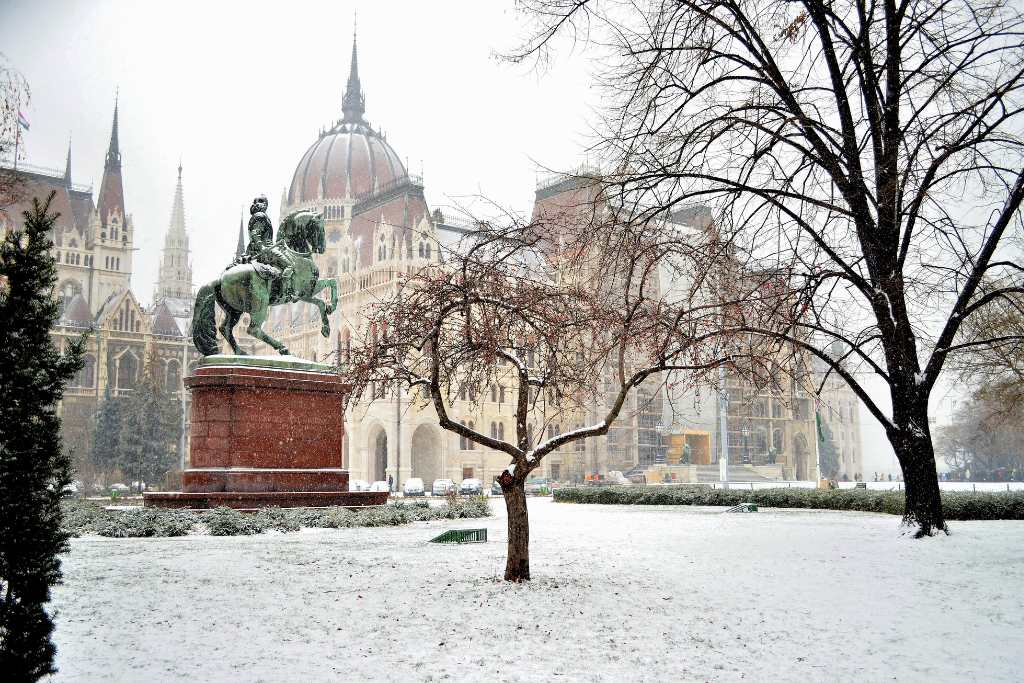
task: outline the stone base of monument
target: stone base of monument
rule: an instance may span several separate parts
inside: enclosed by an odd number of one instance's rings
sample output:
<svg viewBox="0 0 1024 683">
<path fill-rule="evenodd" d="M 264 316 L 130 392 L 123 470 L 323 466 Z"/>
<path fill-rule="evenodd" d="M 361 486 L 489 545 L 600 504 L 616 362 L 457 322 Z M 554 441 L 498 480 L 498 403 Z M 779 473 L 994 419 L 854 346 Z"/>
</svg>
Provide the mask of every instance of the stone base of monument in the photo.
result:
<svg viewBox="0 0 1024 683">
<path fill-rule="evenodd" d="M 377 506 L 387 502 L 388 492 L 348 492 L 348 472 L 342 468 L 342 448 L 344 435 L 343 399 L 348 388 L 328 366 L 288 357 L 208 356 L 185 382 L 192 395 L 190 465 L 182 474 L 182 492 L 145 492 L 145 506 L 202 509 L 224 506 L 242 509 L 268 507 Z"/>
</svg>

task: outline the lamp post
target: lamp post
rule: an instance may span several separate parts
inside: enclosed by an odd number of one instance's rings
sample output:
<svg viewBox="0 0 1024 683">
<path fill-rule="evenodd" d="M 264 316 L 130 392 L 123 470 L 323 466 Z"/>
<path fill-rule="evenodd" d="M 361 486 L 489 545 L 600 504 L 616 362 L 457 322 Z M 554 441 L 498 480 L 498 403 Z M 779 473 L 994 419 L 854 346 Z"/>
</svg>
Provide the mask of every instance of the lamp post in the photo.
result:
<svg viewBox="0 0 1024 683">
<path fill-rule="evenodd" d="M 741 434 L 743 438 L 743 464 L 750 464 L 749 449 L 749 437 L 750 431 L 749 427 L 744 426 L 741 431 Z"/>
</svg>

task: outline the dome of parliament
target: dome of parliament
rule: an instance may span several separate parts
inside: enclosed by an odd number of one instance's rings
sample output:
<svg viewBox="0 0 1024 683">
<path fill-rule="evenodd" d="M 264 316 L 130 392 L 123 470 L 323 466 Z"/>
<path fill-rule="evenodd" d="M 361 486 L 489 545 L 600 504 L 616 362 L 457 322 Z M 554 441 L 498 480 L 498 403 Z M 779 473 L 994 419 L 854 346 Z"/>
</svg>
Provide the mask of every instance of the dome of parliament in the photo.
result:
<svg viewBox="0 0 1024 683">
<path fill-rule="evenodd" d="M 301 158 L 293 174 L 287 197 L 289 205 L 295 205 L 323 198 L 338 199 L 357 199 L 377 193 L 406 179 L 407 170 L 394 150 L 380 133 L 374 130 L 363 117 L 365 110 L 365 97 L 361 90 L 357 66 L 356 45 L 353 41 L 350 73 L 343 101 L 343 117 L 313 143 Z"/>
</svg>

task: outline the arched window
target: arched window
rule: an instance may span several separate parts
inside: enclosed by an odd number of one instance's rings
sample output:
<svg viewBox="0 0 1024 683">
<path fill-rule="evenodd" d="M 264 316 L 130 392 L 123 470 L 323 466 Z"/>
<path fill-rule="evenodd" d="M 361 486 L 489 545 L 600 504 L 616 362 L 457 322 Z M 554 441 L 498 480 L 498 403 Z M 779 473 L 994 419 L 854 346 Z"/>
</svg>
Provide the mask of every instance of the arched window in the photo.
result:
<svg viewBox="0 0 1024 683">
<path fill-rule="evenodd" d="M 490 387 L 491 402 L 497 402 L 497 390 L 496 386 L 492 384 Z"/>
<path fill-rule="evenodd" d="M 467 446 L 466 450 L 475 450 L 476 444 L 471 440 L 467 438 Z M 475 426 L 473 421 L 469 421 L 467 425 L 470 430 L 474 430 Z"/>
<path fill-rule="evenodd" d="M 467 400 L 467 388 L 464 384 L 460 389 L 459 394 L 459 399 L 464 401 Z"/>
<path fill-rule="evenodd" d="M 117 378 L 116 385 L 118 389 L 130 389 L 134 387 L 137 381 L 138 365 L 138 361 L 131 351 L 127 351 L 117 360 Z"/>
<path fill-rule="evenodd" d="M 425 258 L 427 259 L 431 259 L 432 257 L 432 248 L 430 243 L 429 242 L 425 244 Z"/>
<path fill-rule="evenodd" d="M 498 400 L 499 404 L 504 403 L 505 401 L 505 387 L 500 385 L 499 390 L 499 396 Z"/>
<path fill-rule="evenodd" d="M 499 422 L 497 426 L 497 439 L 503 441 L 505 437 L 504 434 L 504 430 L 503 423 Z"/>
<path fill-rule="evenodd" d="M 92 355 L 88 354 L 83 357 L 83 368 L 78 372 L 73 380 L 72 386 L 83 387 L 92 387 L 94 382 L 95 368 L 95 360 Z"/>
<path fill-rule="evenodd" d="M 166 389 L 170 392 L 176 392 L 179 390 L 181 381 L 180 364 L 175 358 L 168 361 L 166 371 Z"/>
<path fill-rule="evenodd" d="M 425 256 L 425 246 L 423 242 L 420 242 L 418 246 L 418 254 L 420 258 L 424 258 Z"/>
<path fill-rule="evenodd" d="M 496 422 L 492 422 L 490 426 L 491 438 L 496 439 L 498 438 L 498 426 Z"/>
<path fill-rule="evenodd" d="M 385 237 L 381 236 L 378 247 L 377 256 L 378 254 L 378 261 L 385 261 L 387 254 L 387 247 Z"/>
</svg>

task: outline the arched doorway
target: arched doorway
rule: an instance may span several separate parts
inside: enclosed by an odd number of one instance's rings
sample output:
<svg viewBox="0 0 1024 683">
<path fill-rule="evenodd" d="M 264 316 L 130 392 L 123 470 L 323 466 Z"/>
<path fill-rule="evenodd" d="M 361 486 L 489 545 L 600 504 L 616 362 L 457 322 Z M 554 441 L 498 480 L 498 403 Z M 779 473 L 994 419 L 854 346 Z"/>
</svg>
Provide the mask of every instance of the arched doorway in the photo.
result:
<svg viewBox="0 0 1024 683">
<path fill-rule="evenodd" d="M 808 479 L 808 463 L 807 463 L 809 451 L 806 439 L 803 434 L 797 434 L 794 439 L 795 478 L 800 481 L 804 481 Z"/>
<path fill-rule="evenodd" d="M 411 450 L 412 477 L 417 477 L 422 479 L 426 488 L 431 487 L 433 481 L 442 478 L 442 467 L 440 443 L 436 428 L 425 424 L 417 427 L 412 435 Z"/>
<path fill-rule="evenodd" d="M 372 437 L 370 443 L 370 450 L 371 454 L 369 472 L 371 481 L 386 481 L 386 474 L 388 458 L 388 443 L 386 431 L 380 427 L 375 436 Z"/>
</svg>

